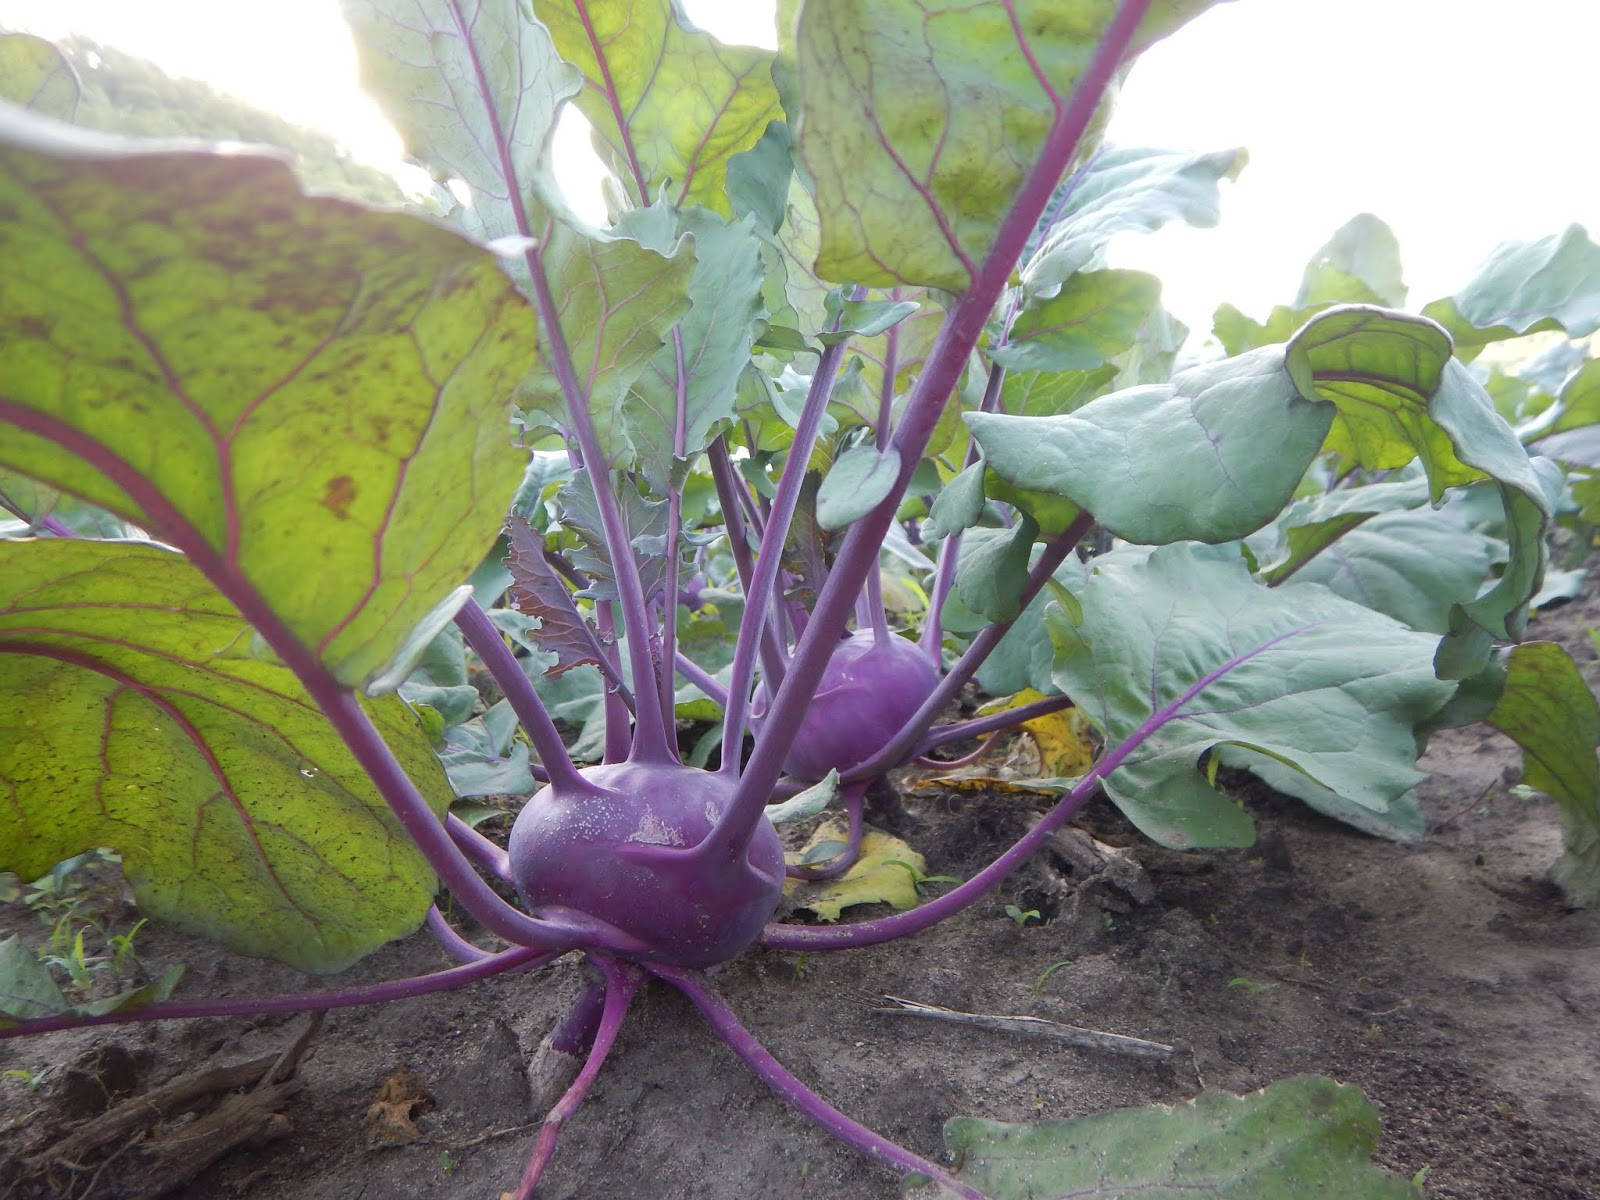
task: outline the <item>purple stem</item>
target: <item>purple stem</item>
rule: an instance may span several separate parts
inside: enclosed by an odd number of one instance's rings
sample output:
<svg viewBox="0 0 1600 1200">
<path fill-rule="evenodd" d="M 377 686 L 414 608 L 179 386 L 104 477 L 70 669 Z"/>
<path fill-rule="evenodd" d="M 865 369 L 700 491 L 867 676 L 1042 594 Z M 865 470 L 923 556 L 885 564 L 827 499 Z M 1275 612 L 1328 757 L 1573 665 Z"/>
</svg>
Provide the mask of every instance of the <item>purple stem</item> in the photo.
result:
<svg viewBox="0 0 1600 1200">
<path fill-rule="evenodd" d="M 450 926 L 436 905 L 430 905 L 425 921 L 426 927 L 448 954 L 459 962 L 466 963 L 480 962 L 493 957 L 493 953 L 483 950 L 469 942 Z"/>
<path fill-rule="evenodd" d="M 496 680 L 516 714 L 552 784 L 575 795 L 586 792 L 596 795 L 602 794 L 580 774 L 568 755 L 560 735 L 522 666 L 508 647 L 500 630 L 474 600 L 470 599 L 454 618 L 467 642 Z"/>
<path fill-rule="evenodd" d="M 708 459 L 724 520 L 729 545 L 744 594 L 749 596 L 754 574 L 754 561 L 750 547 L 741 501 L 748 502 L 748 490 L 731 463 L 724 439 L 718 438 L 708 450 Z M 786 666 L 785 643 L 775 618 L 763 627 L 760 651 L 764 686 L 770 693 L 782 679 Z"/>
<path fill-rule="evenodd" d="M 892 433 L 892 406 L 898 355 L 898 340 L 900 327 L 898 323 L 887 331 L 885 337 L 885 355 L 883 363 L 883 375 L 880 390 L 880 401 L 876 432 L 876 443 L 880 450 L 887 446 Z M 888 292 L 890 302 L 899 301 L 901 293 L 897 286 Z"/>
<path fill-rule="evenodd" d="M 49 515 L 31 516 L 7 496 L 0 493 L 0 508 L 8 512 L 34 529 L 42 529 L 57 537 L 70 539 L 76 537 L 72 530 L 55 518 Z"/>
<path fill-rule="evenodd" d="M 846 780 L 870 778 L 884 773 L 913 755 L 920 740 L 937 717 L 978 669 L 1014 624 L 1015 618 L 985 627 L 917 710 L 878 752 L 843 774 Z M 1092 515 L 1083 513 L 1060 535 L 1045 545 L 1019 596 L 1019 612 L 1027 607 L 1093 523 Z"/>
<path fill-rule="evenodd" d="M 1007 729 L 1033 719 L 1071 707 L 1074 703 L 1068 696 L 1057 695 L 969 720 L 931 729 L 918 746 L 915 753 L 921 755 L 942 745 L 971 739 Z"/>
<path fill-rule="evenodd" d="M 703 983 L 697 973 L 653 963 L 645 966 L 654 975 L 674 985 L 688 997 L 715 1032 L 758 1078 L 775 1091 L 779 1096 L 834 1137 L 852 1146 L 869 1159 L 901 1175 L 923 1173 L 965 1200 L 986 1200 L 983 1194 L 959 1182 L 942 1167 L 886 1139 L 840 1112 L 799 1081 L 757 1041 L 720 997 Z"/>
<path fill-rule="evenodd" d="M 620 762 L 627 758 L 632 742 L 631 724 L 632 712 L 615 692 L 608 690 L 603 701 L 604 727 L 603 761 L 608 764 Z M 608 601 L 596 606 L 596 623 L 601 633 L 615 646 L 615 619 L 613 605 Z"/>
<path fill-rule="evenodd" d="M 566 1015 L 550 1035 L 550 1046 L 559 1052 L 574 1056 L 587 1053 L 594 1043 L 607 991 L 604 977 L 595 973 L 591 962 L 590 971 L 593 976 L 574 1000 Z"/>
<path fill-rule="evenodd" d="M 610 1052 L 634 994 L 644 977 L 638 968 L 596 956 L 595 960 L 605 976 L 605 999 L 599 1022 L 586 1061 L 571 1085 L 547 1115 L 536 1140 L 535 1148 L 517 1189 L 511 1195 L 511 1200 L 532 1200 L 535 1188 L 553 1154 L 564 1124 L 578 1109 Z"/>
<path fill-rule="evenodd" d="M 943 770 L 967 766 L 977 761 L 1002 738 L 1002 733 L 992 733 L 983 740 L 975 750 L 954 759 L 937 759 L 920 755 L 913 760 L 919 765 L 927 768 Z"/>
<path fill-rule="evenodd" d="M 1019 256 L 1126 53 L 1151 0 L 1123 0 L 1065 107 L 1059 111 L 1037 159 L 995 236 L 994 243 L 940 331 L 892 439 L 901 463 L 899 476 L 887 499 L 851 528 L 790 665 L 790 669 L 769 710 L 768 728 L 776 735 L 760 738 L 740 779 L 734 800 L 709 835 L 721 853 L 738 854 L 755 828 L 834 645 L 844 629 L 850 605 L 867 572 L 876 564 L 881 546 L 904 491 Z"/>
<path fill-rule="evenodd" d="M 162 1020 L 324 1010 L 399 1000 L 444 991 L 505 972 L 533 968 L 554 961 L 562 952 L 517 946 L 481 960 L 426 975 L 345 988 L 267 996 L 231 996 L 227 998 L 164 1002 L 100 1016 L 56 1016 L 31 1019 L 0 1027 L 0 1041 L 17 1036 L 91 1026 Z"/>
<path fill-rule="evenodd" d="M 660 658 L 663 668 L 659 673 L 662 711 L 666 714 L 675 714 L 675 672 L 667 665 L 675 663 L 679 582 L 679 543 L 682 506 L 681 487 L 671 487 L 668 494 L 668 521 L 666 551 L 666 576 L 663 590 Z M 674 433 L 674 458 L 681 460 L 686 453 L 687 381 L 681 327 L 674 327 L 672 332 L 677 376 Z"/>
<path fill-rule="evenodd" d="M 717 680 L 680 652 L 675 655 L 675 664 L 677 671 L 722 707 L 727 708 L 727 691 Z"/>
<path fill-rule="evenodd" d="M 842 340 L 822 349 L 795 435 L 782 470 L 770 514 L 762 536 L 738 634 L 728 690 L 730 703 L 726 711 L 722 752 L 722 771 L 737 771 L 747 723 L 749 697 L 760 630 L 768 619 L 784 546 L 796 507 L 813 447 L 818 436 L 845 347 Z M 730 848 L 730 858 L 741 854 L 753 822 Z"/>
<path fill-rule="evenodd" d="M 1179 715 L 1182 707 L 1218 679 L 1271 648 L 1312 628 L 1305 625 L 1285 632 L 1213 669 L 1164 707 L 1153 712 L 1130 736 L 1098 761 L 1077 785 L 1021 839 L 966 883 L 914 910 L 851 925 L 825 928 L 770 924 L 760 942 L 767 947 L 802 951 L 849 948 L 876 944 L 925 930 L 976 901 L 999 884 L 1084 805 L 1104 778 L 1124 763 L 1146 740 Z"/>
<path fill-rule="evenodd" d="M 843 786 L 843 800 L 848 818 L 848 833 L 846 848 L 831 859 L 821 864 L 788 866 L 785 871 L 789 877 L 808 881 L 819 881 L 838 877 L 848 871 L 858 860 L 862 835 L 864 796 L 868 783 L 862 782 Z"/>
<path fill-rule="evenodd" d="M 918 642 L 936 668 L 942 666 L 942 609 L 952 587 L 959 560 L 961 533 L 957 532 L 946 537 L 938 548 L 935 575 L 929 598 L 928 613 Z M 980 412 L 1000 411 L 1000 397 L 1006 370 L 998 364 L 991 364 Z M 962 469 L 966 469 L 977 463 L 979 454 L 977 442 L 973 439 L 969 441 Z"/>
<path fill-rule="evenodd" d="M 447 814 L 445 823 L 447 831 L 457 848 L 476 867 L 506 881 L 510 880 L 509 860 L 505 849 L 480 833 L 466 822 L 453 814 Z"/>
</svg>

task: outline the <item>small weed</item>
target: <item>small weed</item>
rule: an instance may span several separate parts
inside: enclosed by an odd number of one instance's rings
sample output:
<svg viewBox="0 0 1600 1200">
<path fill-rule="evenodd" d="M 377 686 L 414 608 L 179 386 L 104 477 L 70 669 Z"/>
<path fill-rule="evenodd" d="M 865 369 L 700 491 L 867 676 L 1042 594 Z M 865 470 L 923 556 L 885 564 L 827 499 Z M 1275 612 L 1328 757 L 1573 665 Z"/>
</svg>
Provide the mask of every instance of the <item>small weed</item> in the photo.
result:
<svg viewBox="0 0 1600 1200">
<path fill-rule="evenodd" d="M 1042 917 L 1038 909 L 1023 910 L 1013 904 L 1006 904 L 1005 913 L 1019 928 L 1025 927 L 1031 923 L 1042 923 Z"/>
<path fill-rule="evenodd" d="M 1071 960 L 1061 960 L 1051 964 L 1037 977 L 1032 986 L 1032 991 L 1035 996 L 1041 995 L 1045 984 L 1052 975 L 1061 968 L 1070 965 Z"/>
<path fill-rule="evenodd" d="M 1252 996 L 1257 996 L 1278 986 L 1276 982 L 1255 980 L 1245 977 L 1236 977 L 1229 980 L 1227 987 L 1231 989 L 1242 989 Z"/>
<path fill-rule="evenodd" d="M 23 1069 L 13 1068 L 0 1073 L 0 1079 L 22 1083 L 29 1094 L 36 1091 L 41 1084 L 48 1076 L 50 1072 L 50 1067 L 46 1066 L 32 1069 Z"/>
</svg>

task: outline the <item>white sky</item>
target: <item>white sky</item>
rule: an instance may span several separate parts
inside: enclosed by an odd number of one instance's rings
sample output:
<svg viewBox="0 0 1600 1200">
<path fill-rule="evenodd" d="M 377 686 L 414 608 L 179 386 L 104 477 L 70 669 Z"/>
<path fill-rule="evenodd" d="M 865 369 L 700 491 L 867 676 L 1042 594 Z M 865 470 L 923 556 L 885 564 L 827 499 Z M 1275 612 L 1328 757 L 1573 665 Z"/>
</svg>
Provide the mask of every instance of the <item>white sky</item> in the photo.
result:
<svg viewBox="0 0 1600 1200">
<path fill-rule="evenodd" d="M 1113 254 L 1119 264 L 1153 271 L 1166 282 L 1166 303 L 1190 325 L 1205 328 L 1215 304 L 1228 299 L 1258 317 L 1272 304 L 1292 300 L 1304 262 L 1337 226 L 1360 210 L 1372 211 L 1391 224 L 1400 240 L 1415 306 L 1456 289 L 1498 240 L 1555 233 L 1575 220 L 1600 233 L 1600 120 L 1591 56 L 1600 39 L 1598 0 L 1523 0 L 1511 16 L 1502 0 L 1236 0 L 1220 6 L 1147 54 L 1128 80 L 1111 134 L 1119 142 L 1199 150 L 1245 145 L 1252 157 L 1238 185 L 1226 188 L 1222 227 L 1121 239 Z M 360 157 L 384 166 L 398 157 L 398 141 L 357 86 L 354 51 L 334 0 L 0 0 L 0 25 L 57 37 L 74 31 L 158 62 L 173 74 L 198 77 L 297 122 L 325 128 Z M 770 0 L 684 0 L 692 19 L 730 39 L 773 45 Z"/>
</svg>

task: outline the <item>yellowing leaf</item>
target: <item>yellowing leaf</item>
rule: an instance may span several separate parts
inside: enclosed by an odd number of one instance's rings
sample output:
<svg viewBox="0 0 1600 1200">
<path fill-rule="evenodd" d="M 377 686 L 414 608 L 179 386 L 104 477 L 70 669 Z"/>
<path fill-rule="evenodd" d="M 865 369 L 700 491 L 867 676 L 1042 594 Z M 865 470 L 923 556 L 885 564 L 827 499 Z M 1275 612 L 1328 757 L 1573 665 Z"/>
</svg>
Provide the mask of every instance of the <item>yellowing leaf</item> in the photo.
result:
<svg viewBox="0 0 1600 1200">
<path fill-rule="evenodd" d="M 844 908 L 863 904 L 886 903 L 898 910 L 914 908 L 919 901 L 917 885 L 926 875 L 926 860 L 905 842 L 880 831 L 868 830 L 863 834 L 858 861 L 845 875 L 818 887 L 799 907 L 825 921 L 836 921 Z M 804 851 L 791 855 L 791 862 L 804 861 L 806 851 L 828 841 L 844 843 L 846 835 L 842 825 L 826 821 L 815 832 Z M 790 880 L 788 890 L 798 890 L 800 881 Z"/>
</svg>

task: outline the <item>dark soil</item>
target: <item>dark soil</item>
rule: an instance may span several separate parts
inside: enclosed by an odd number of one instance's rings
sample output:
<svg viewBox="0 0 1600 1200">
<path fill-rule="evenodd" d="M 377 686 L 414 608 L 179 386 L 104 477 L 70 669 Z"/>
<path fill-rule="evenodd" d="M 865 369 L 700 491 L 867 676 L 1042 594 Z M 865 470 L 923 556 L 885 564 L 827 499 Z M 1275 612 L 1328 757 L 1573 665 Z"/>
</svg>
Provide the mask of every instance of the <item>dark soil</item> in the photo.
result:
<svg viewBox="0 0 1600 1200">
<path fill-rule="evenodd" d="M 958 1113 L 1015 1121 L 1189 1098 L 1203 1087 L 1247 1091 L 1291 1075 L 1318 1072 L 1361 1087 L 1381 1111 L 1385 1133 L 1377 1158 L 1439 1200 L 1576 1200 L 1600 1197 L 1600 911 L 1569 911 L 1544 877 L 1560 846 L 1552 806 L 1513 795 L 1519 754 L 1498 735 L 1470 729 L 1437 736 L 1426 760 L 1429 833 L 1414 845 L 1375 841 L 1257 788 L 1240 792 L 1262 834 L 1249 851 L 1175 853 L 1143 843 L 1109 806 L 1092 807 L 1080 828 L 1132 857 L 1100 871 L 1052 850 L 1012 876 L 1001 892 L 930 932 L 896 945 L 804 957 L 756 950 L 720 971 L 714 985 L 787 1067 L 840 1109 L 924 1155 L 942 1156 L 941 1122 Z M 570 961 L 430 998 L 331 1013 L 301 1066 L 302 1083 L 260 1145 L 232 1150 L 174 1194 L 193 1200 L 350 1200 L 395 1197 L 493 1199 L 517 1182 L 542 1111 L 525 1071 L 529 1054 L 583 983 L 581 965 Z M 655 985 L 642 992 L 600 1080 L 566 1129 L 541 1196 L 556 1200 L 723 1200 L 802 1195 L 834 1200 L 889 1200 L 897 1181 L 806 1123 L 745 1071 L 676 992 Z M 19 1182 L 17 1160 L 46 1148 L 118 1095 L 143 1092 L 178 1074 L 276 1052 L 292 1041 L 302 1018 L 192 1021 L 85 1031 L 0 1042 L 0 1071 L 44 1072 L 32 1090 L 17 1076 L 0 1080 L 0 1196 L 118 1197 L 130 1195 L 139 1149 Z M 876 818 L 923 851 L 934 874 L 969 874 L 1018 834 L 1038 809 L 1028 797 L 916 794 Z M 1032 1015 L 1188 1047 L 1173 1066 L 879 1011 L 887 994 L 976 1013 Z M 239 994 L 315 985 L 285 967 L 221 956 L 205 943 L 147 930 L 138 941 L 150 971 L 178 959 L 190 965 L 183 995 Z M 408 1067 L 428 1100 L 398 1105 L 418 1122 L 414 1140 L 376 1148 L 366 1122 L 386 1077 Z M 1599 665 L 1584 633 L 1600 621 L 1600 603 L 1590 599 L 1537 620 L 1531 635 L 1564 641 L 1594 682 Z M 425 935 L 373 955 L 345 978 L 355 983 L 441 968 L 446 959 Z M 33 914 L 16 904 L 0 912 L 0 932 L 43 933 Z M 1038 909 L 1046 921 L 1019 928 L 1004 909 Z"/>
</svg>

